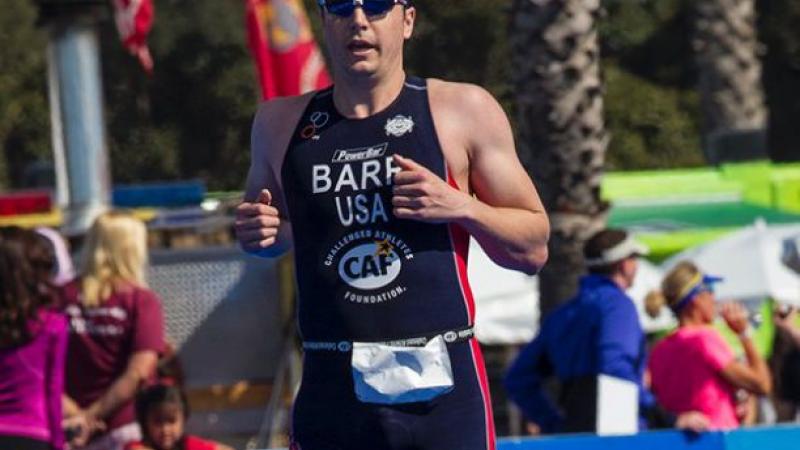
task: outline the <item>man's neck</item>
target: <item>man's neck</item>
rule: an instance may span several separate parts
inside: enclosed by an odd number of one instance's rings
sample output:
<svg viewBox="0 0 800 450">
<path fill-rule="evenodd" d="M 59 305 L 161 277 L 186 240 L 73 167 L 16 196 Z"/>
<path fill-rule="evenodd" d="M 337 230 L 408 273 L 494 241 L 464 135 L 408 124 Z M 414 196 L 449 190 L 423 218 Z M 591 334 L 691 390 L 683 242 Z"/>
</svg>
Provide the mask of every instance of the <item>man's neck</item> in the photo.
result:
<svg viewBox="0 0 800 450">
<path fill-rule="evenodd" d="M 369 117 L 385 109 L 399 96 L 405 81 L 405 74 L 403 70 L 392 71 L 392 76 L 383 77 L 377 76 L 370 78 L 338 77 L 335 81 L 333 96 L 334 103 L 339 113 L 349 118 L 361 119 Z"/>
<path fill-rule="evenodd" d="M 613 272 L 608 278 L 622 290 L 625 291 L 631 287 L 631 284 L 626 277 L 622 274 L 618 272 Z"/>
</svg>

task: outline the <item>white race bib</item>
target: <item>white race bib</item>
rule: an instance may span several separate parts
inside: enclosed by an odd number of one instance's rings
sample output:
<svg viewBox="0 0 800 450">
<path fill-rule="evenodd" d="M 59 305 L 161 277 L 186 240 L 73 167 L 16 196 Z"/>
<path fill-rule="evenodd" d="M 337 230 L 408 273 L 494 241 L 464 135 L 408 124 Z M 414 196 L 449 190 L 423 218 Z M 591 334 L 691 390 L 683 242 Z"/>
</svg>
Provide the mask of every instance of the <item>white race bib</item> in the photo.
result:
<svg viewBox="0 0 800 450">
<path fill-rule="evenodd" d="M 442 336 L 437 336 L 429 341 L 424 347 L 407 347 L 393 346 L 376 343 L 353 342 L 351 363 L 356 395 L 359 400 L 366 403 L 392 404 L 418 402 L 430 400 L 453 389 L 453 378 L 450 360 L 446 344 Z"/>
</svg>

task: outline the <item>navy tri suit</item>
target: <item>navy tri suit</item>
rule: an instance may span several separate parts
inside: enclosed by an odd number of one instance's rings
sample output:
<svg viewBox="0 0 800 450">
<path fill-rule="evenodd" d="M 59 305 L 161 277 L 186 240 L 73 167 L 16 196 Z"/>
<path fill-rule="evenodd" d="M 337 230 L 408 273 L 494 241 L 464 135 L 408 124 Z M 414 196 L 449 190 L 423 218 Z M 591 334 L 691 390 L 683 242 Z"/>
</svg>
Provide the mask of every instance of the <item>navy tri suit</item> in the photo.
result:
<svg viewBox="0 0 800 450">
<path fill-rule="evenodd" d="M 334 106 L 332 88 L 320 91 L 310 101 L 292 137 L 280 172 L 294 238 L 300 335 L 305 343 L 317 343 L 317 347 L 305 345 L 303 378 L 293 411 L 293 448 L 305 450 L 378 450 L 383 449 L 494 450 L 495 442 L 487 379 L 478 343 L 472 338 L 447 343 L 453 374 L 453 389 L 430 400 L 388 405 L 361 402 L 355 395 L 349 343 L 402 340 L 467 329 L 474 324 L 474 304 L 465 273 L 469 235 L 455 224 L 433 224 L 395 218 L 392 212 L 393 175 L 400 171 L 391 157 L 396 154 L 412 159 L 453 185 L 432 120 L 425 80 L 409 77 L 398 97 L 384 110 L 364 119 L 350 119 L 341 115 Z"/>
</svg>

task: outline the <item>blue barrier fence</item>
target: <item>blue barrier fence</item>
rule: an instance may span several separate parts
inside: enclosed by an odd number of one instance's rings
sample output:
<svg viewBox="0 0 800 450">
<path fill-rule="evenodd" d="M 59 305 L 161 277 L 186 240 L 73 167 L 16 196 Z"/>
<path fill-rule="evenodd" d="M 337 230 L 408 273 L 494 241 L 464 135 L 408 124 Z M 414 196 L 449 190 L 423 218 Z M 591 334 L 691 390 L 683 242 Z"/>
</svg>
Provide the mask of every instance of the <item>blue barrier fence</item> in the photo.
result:
<svg viewBox="0 0 800 450">
<path fill-rule="evenodd" d="M 586 450 L 590 449 L 605 450 L 762 450 L 800 450 L 800 426 L 776 426 L 748 428 L 733 431 L 693 434 L 676 431 L 657 431 L 645 432 L 630 436 L 600 437 L 592 435 L 579 435 L 532 438 L 502 438 L 498 440 L 498 450 Z"/>
<path fill-rule="evenodd" d="M 152 183 L 145 183 L 115 186 L 112 192 L 112 202 L 114 206 L 130 208 L 141 207 L 168 207 L 197 206 L 202 202 L 206 193 L 205 184 L 199 180 Z"/>
</svg>

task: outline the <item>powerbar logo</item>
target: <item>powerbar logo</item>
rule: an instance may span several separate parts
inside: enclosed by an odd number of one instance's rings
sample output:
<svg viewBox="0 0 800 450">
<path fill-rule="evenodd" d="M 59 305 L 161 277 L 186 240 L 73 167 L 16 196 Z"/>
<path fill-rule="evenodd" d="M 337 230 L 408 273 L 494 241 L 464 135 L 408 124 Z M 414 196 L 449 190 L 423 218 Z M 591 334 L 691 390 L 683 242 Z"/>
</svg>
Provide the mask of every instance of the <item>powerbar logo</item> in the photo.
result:
<svg viewBox="0 0 800 450">
<path fill-rule="evenodd" d="M 344 163 L 354 161 L 358 161 L 376 158 L 384 155 L 388 146 L 388 143 L 384 143 L 373 146 L 342 150 L 336 150 L 332 159 L 332 163 Z"/>
</svg>

